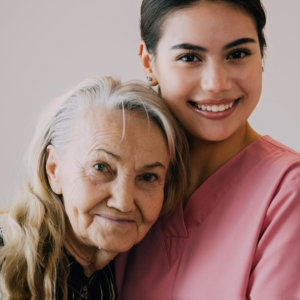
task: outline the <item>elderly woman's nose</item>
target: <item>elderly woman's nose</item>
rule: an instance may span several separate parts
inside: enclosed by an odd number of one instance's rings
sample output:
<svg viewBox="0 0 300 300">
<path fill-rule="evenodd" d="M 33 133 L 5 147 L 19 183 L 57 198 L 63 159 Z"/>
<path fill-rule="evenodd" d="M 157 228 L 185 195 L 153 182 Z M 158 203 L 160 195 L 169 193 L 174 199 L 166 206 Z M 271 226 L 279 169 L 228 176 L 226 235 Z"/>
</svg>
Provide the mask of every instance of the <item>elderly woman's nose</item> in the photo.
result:
<svg viewBox="0 0 300 300">
<path fill-rule="evenodd" d="M 131 212 L 135 210 L 136 209 L 135 202 L 135 194 L 136 188 L 134 183 L 132 183 L 128 180 L 123 179 L 125 180 L 116 181 L 112 188 L 112 191 L 110 199 L 107 202 L 108 207 L 114 208 L 122 212 Z"/>
<path fill-rule="evenodd" d="M 201 86 L 202 90 L 213 93 L 218 93 L 223 92 L 230 89 L 231 87 L 231 83 L 229 73 L 225 66 L 220 62 L 209 62 L 208 64 L 203 67 L 201 74 Z"/>
</svg>

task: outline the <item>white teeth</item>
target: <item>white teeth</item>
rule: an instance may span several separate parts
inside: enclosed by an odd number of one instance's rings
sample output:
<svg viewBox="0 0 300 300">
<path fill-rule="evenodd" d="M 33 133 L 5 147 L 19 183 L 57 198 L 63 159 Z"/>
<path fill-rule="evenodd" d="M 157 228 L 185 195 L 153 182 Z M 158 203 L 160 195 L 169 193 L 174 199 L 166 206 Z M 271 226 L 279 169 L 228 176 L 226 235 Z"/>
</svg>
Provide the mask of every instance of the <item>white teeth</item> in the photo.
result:
<svg viewBox="0 0 300 300">
<path fill-rule="evenodd" d="M 218 106 L 217 105 L 213 105 L 212 108 L 213 113 L 214 112 L 218 112 Z"/>
<path fill-rule="evenodd" d="M 216 112 L 222 112 L 229 109 L 233 107 L 234 103 L 235 102 L 232 102 L 228 104 L 214 105 L 197 105 L 196 103 L 197 108 L 203 111 Z"/>
<path fill-rule="evenodd" d="M 225 111 L 225 105 L 220 105 L 219 107 L 219 111 Z"/>
</svg>

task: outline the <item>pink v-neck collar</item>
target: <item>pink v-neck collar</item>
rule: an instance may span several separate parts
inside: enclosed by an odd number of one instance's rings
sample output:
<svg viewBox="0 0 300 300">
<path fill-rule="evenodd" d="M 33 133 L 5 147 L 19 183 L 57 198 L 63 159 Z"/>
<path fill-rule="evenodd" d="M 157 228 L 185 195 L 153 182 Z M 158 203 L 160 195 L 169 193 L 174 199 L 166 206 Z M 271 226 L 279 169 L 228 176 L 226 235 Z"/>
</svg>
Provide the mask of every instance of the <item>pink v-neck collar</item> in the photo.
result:
<svg viewBox="0 0 300 300">
<path fill-rule="evenodd" d="M 222 186 L 228 186 L 230 189 L 232 184 L 237 184 L 231 182 L 230 169 L 239 167 L 236 165 L 239 164 L 244 160 L 243 157 L 254 150 L 251 150 L 263 141 L 273 142 L 269 136 L 263 136 L 246 147 L 239 153 L 223 165 L 200 186 L 197 189 L 191 196 L 183 210 L 181 203 L 172 214 L 162 217 L 160 221 L 165 235 L 169 237 L 177 237 L 188 238 L 189 234 L 188 233 L 189 228 L 195 226 L 199 226 L 216 206 L 218 205 L 219 201 L 223 196 L 226 191 L 218 189 L 217 183 L 222 181 Z M 210 195 L 208 200 L 206 195 Z M 259 157 L 256 158 L 259 162 Z"/>
</svg>

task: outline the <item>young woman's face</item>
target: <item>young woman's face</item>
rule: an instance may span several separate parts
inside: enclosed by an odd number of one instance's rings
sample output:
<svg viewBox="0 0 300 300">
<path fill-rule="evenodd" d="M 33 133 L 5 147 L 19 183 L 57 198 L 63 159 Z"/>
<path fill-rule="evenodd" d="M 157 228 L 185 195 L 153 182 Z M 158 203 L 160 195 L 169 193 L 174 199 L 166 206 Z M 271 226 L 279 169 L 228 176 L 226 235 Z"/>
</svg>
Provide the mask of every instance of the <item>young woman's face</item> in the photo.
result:
<svg viewBox="0 0 300 300">
<path fill-rule="evenodd" d="M 155 56 L 150 56 L 150 64 L 154 77 L 158 82 L 163 97 L 174 114 L 192 136 L 205 140 L 214 141 L 223 141 L 245 126 L 248 118 L 257 104 L 261 93 L 262 69 L 262 57 L 255 24 L 253 19 L 243 11 L 223 3 L 217 3 L 203 2 L 189 8 L 184 8 L 169 15 L 165 21 L 162 30 L 162 37 L 158 43 Z M 142 56 L 149 55 L 144 47 Z"/>
<path fill-rule="evenodd" d="M 164 137 L 158 126 L 137 113 L 126 111 L 124 122 L 122 110 L 108 111 L 98 107 L 85 113 L 77 122 L 75 137 L 59 155 L 55 154 L 55 149 L 51 150 L 56 157 L 56 183 L 63 197 L 64 206 L 75 236 L 83 244 L 116 253 L 126 251 L 142 239 L 160 214 L 164 198 L 164 188 L 165 178 L 169 162 L 169 155 L 167 145 Z M 126 132 L 123 137 L 123 128 Z"/>
</svg>

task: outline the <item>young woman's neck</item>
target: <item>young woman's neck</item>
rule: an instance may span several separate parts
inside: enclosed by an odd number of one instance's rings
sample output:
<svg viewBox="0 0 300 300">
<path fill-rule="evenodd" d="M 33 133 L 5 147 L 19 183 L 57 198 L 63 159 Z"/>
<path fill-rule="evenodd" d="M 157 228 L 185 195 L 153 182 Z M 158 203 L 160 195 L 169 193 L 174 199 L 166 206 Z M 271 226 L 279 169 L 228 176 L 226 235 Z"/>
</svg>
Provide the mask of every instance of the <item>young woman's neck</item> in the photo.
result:
<svg viewBox="0 0 300 300">
<path fill-rule="evenodd" d="M 256 140 L 261 137 L 261 136 L 252 129 L 248 123 L 243 127 L 241 128 L 228 139 L 218 142 L 205 141 L 194 137 L 189 137 L 190 149 L 191 154 L 190 163 L 190 183 L 187 192 L 186 199 L 209 177 L 223 165 L 236 155 L 247 146 Z"/>
</svg>

